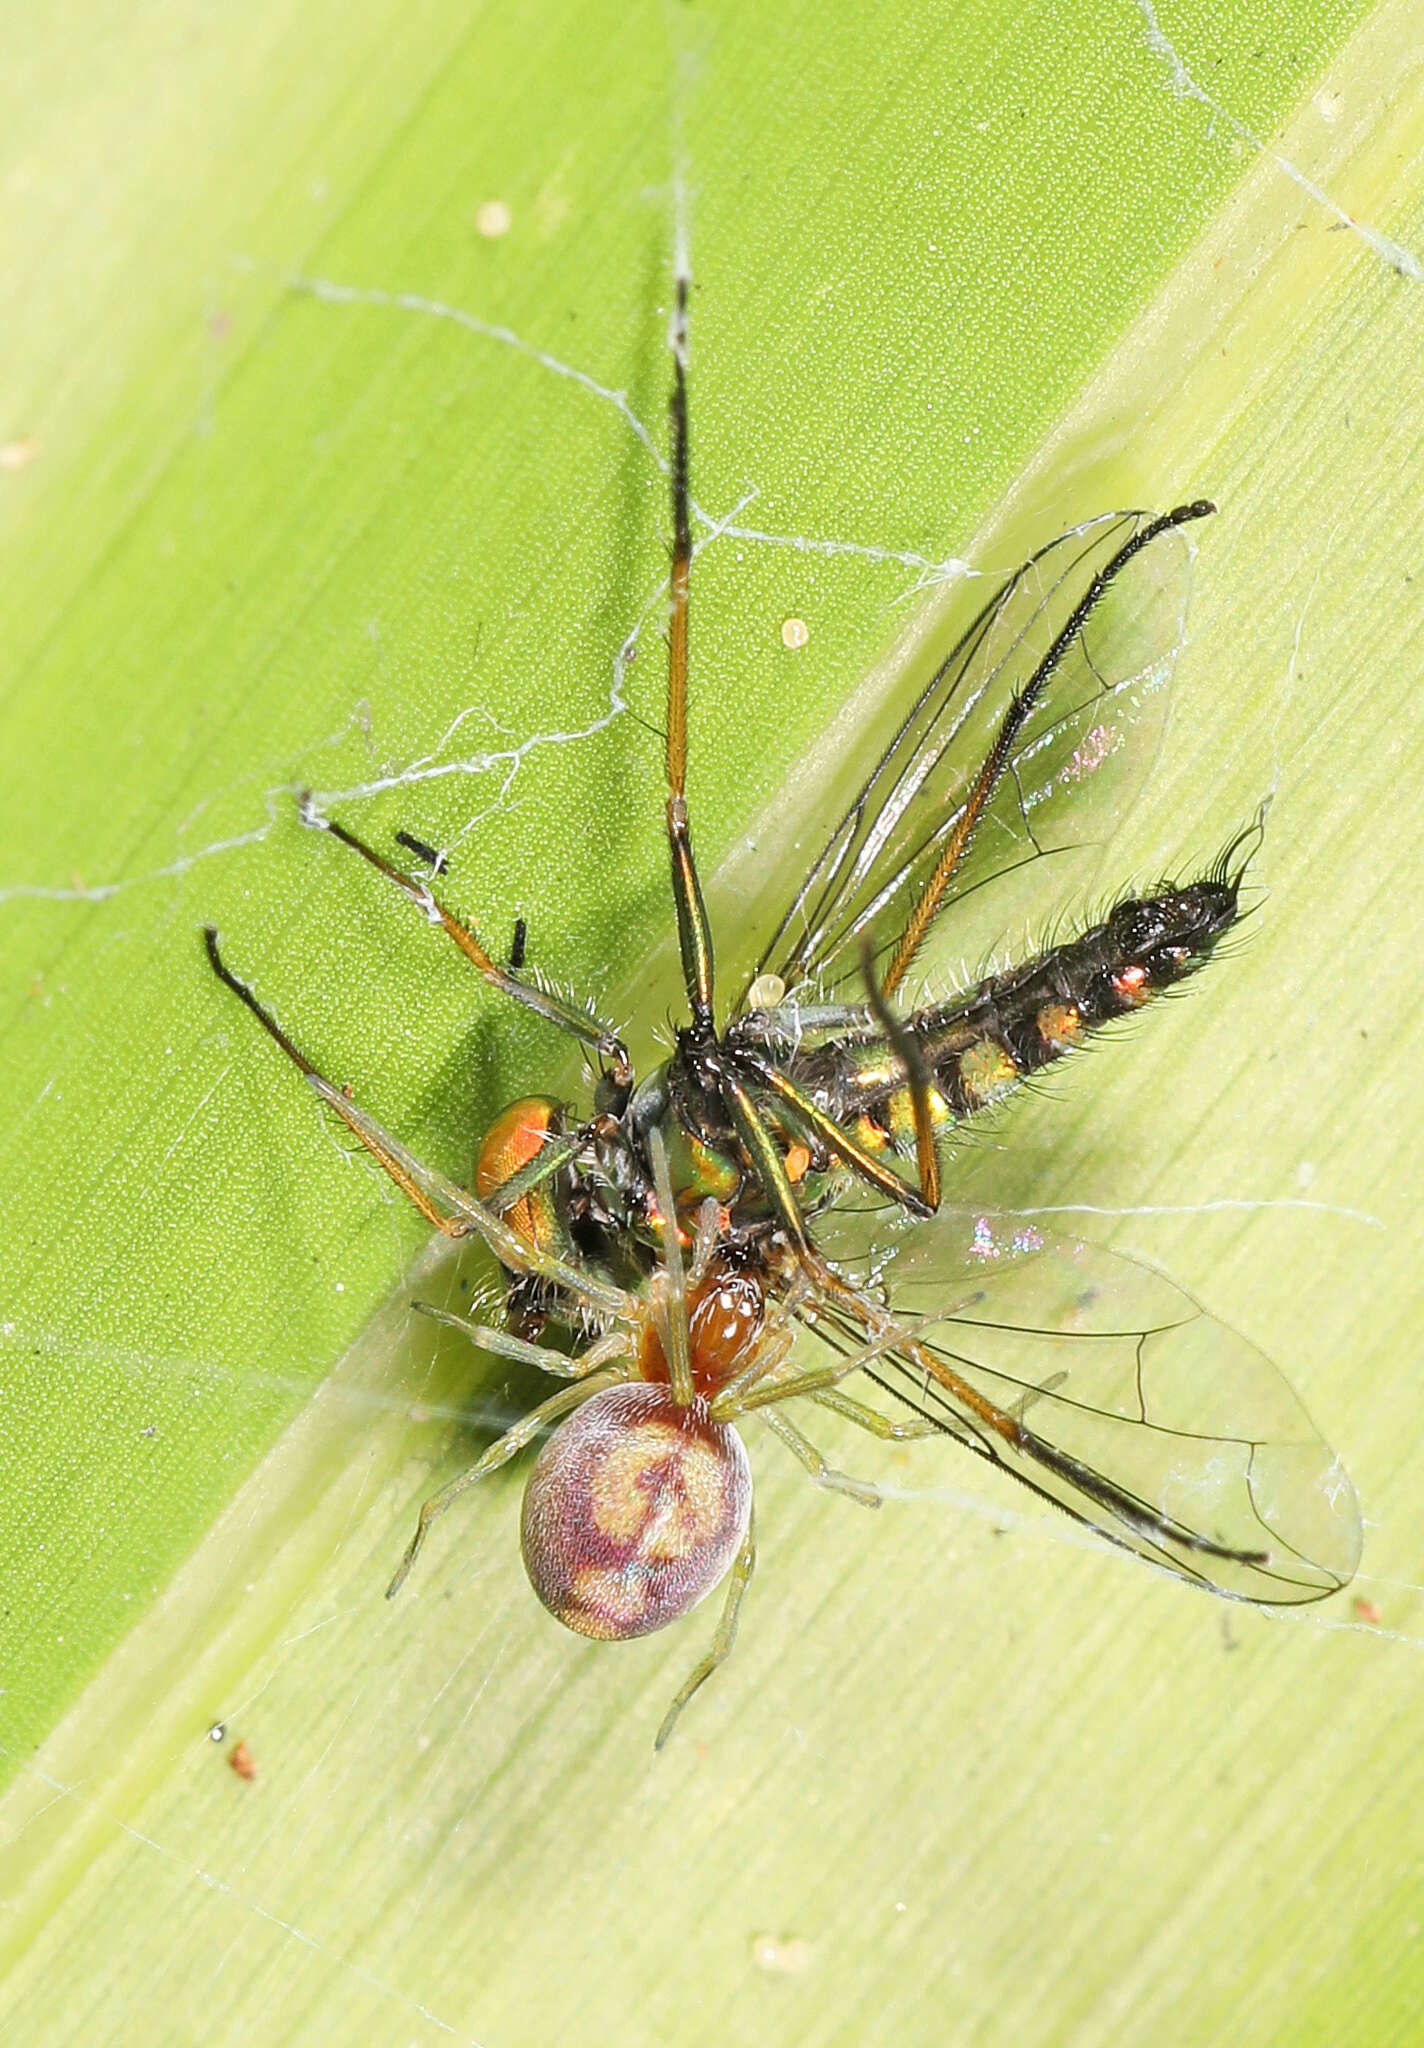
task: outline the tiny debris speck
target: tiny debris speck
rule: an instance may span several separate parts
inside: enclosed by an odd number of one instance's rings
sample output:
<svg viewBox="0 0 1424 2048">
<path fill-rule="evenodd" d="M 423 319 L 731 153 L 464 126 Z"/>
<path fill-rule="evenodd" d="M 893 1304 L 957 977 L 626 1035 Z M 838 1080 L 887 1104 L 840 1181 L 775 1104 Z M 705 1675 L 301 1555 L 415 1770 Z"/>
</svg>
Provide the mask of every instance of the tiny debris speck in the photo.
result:
<svg viewBox="0 0 1424 2048">
<path fill-rule="evenodd" d="M 770 1974 L 801 1975 L 810 1967 L 813 1957 L 811 1944 L 801 1937 L 779 1937 L 764 1933 L 753 1938 L 751 1949 L 752 1960 L 757 1967 Z"/>
<path fill-rule="evenodd" d="M 245 1782 L 253 1782 L 258 1775 L 256 1763 L 245 1741 L 239 1740 L 229 1752 L 227 1760 L 235 1775 Z"/>
</svg>

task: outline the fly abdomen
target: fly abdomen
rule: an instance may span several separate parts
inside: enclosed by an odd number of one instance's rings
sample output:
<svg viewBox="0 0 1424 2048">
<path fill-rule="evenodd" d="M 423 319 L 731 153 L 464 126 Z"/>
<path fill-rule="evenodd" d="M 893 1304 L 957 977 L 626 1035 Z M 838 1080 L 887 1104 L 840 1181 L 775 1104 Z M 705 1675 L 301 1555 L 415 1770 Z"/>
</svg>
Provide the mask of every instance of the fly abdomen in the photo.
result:
<svg viewBox="0 0 1424 2048">
<path fill-rule="evenodd" d="M 914 1023 L 942 1093 L 956 1116 L 968 1115 L 1016 1083 L 1062 1057 L 1092 1031 L 1136 1009 L 1198 970 L 1237 917 L 1237 883 L 1214 873 L 1203 880 L 1147 898 L 1131 897 L 1115 906 L 1105 921 L 1020 967 L 985 981 L 971 999 L 918 1014 Z"/>
<path fill-rule="evenodd" d="M 916 1012 L 906 1023 L 920 1043 L 934 1084 L 936 1121 L 946 1128 L 976 1113 L 1077 1046 L 1094 1030 L 1134 1010 L 1198 970 L 1237 919 L 1240 876 L 1219 867 L 1198 882 L 1119 902 L 1102 922 L 1016 968 L 988 978 L 972 994 Z M 884 1044 L 824 1047 L 810 1058 L 811 1079 L 842 1118 L 863 1118 L 862 1135 L 877 1130 L 898 1144 L 913 1130 L 913 1114 L 900 1063 Z"/>
</svg>

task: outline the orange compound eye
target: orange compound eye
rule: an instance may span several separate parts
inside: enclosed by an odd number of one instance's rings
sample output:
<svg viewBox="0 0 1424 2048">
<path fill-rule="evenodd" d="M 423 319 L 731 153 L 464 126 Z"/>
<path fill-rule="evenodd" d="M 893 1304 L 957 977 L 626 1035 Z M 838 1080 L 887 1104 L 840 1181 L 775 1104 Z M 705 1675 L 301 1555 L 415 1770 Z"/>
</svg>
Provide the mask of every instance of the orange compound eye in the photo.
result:
<svg viewBox="0 0 1424 2048">
<path fill-rule="evenodd" d="M 550 1613 L 576 1633 L 602 1640 L 628 1639 L 652 1632 L 687 1613 L 722 1581 L 742 1545 L 751 1515 L 752 1483 L 746 1452 L 734 1428 L 676 1407 L 666 1387 L 625 1383 L 599 1392 L 559 1426 L 542 1450 L 527 1483 L 520 1536 L 525 1565 L 533 1590 Z"/>
<path fill-rule="evenodd" d="M 476 1164 L 476 1193 L 485 1202 L 517 1172 L 536 1157 L 547 1137 L 562 1127 L 562 1105 L 553 1098 L 531 1096 L 514 1101 L 498 1115 L 483 1138 Z M 535 1189 L 514 1204 L 505 1217 L 511 1228 L 535 1249 L 555 1249 L 559 1233 L 549 1184 Z"/>
</svg>

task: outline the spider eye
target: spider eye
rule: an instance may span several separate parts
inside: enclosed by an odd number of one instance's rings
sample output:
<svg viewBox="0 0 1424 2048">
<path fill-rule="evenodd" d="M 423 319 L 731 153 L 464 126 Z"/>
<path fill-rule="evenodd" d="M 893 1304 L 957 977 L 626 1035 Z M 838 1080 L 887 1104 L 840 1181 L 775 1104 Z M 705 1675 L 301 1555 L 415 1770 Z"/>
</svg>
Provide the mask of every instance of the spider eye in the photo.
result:
<svg viewBox="0 0 1424 2048">
<path fill-rule="evenodd" d="M 575 1632 L 607 1641 L 648 1634 L 687 1613 L 722 1580 L 742 1544 L 751 1514 L 752 1482 L 745 1450 L 734 1428 L 677 1408 L 666 1386 L 631 1384 L 604 1389 L 562 1423 L 544 1446 L 527 1483 L 522 1512 L 521 1546 L 530 1582 L 545 1608 Z"/>
</svg>

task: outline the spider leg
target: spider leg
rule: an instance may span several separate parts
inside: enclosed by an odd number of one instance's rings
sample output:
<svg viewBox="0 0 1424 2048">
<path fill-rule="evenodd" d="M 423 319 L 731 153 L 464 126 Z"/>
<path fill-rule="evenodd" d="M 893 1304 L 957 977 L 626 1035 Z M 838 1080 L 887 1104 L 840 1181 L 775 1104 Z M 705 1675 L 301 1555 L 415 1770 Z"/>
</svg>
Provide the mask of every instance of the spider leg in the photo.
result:
<svg viewBox="0 0 1424 2048">
<path fill-rule="evenodd" d="M 665 1746 L 682 1711 L 692 1697 L 730 1654 L 735 1641 L 742 1604 L 755 1569 L 756 1547 L 753 1516 L 733 1567 L 722 1614 L 710 1648 L 680 1687 L 664 1717 L 655 1739 L 655 1751 Z"/>
<path fill-rule="evenodd" d="M 496 1440 L 475 1463 L 426 1500 L 419 1511 L 416 1530 L 387 1589 L 386 1599 L 393 1599 L 400 1590 L 427 1537 L 430 1528 L 465 1491 L 515 1457 L 548 1424 L 580 1404 L 593 1393 L 628 1378 L 628 1369 L 605 1368 L 555 1392 Z"/>
<path fill-rule="evenodd" d="M 818 1404 L 839 1415 L 880 1440 L 897 1442 L 944 1436 L 946 1432 L 941 1425 L 922 1416 L 902 1421 L 891 1419 L 869 1404 L 860 1401 L 834 1388 L 824 1388 L 810 1396 Z"/>
<path fill-rule="evenodd" d="M 677 1215 L 665 1143 L 661 1130 L 655 1125 L 647 1137 L 654 1175 L 664 1256 L 663 1287 L 652 1290 L 652 1309 L 668 1368 L 670 1394 L 680 1412 L 690 1409 L 694 1397 L 687 1288 L 678 1234 Z"/>
<path fill-rule="evenodd" d="M 765 1385 L 746 1387 L 747 1374 L 718 1391 L 709 1406 L 714 1421 L 728 1421 L 743 1413 L 770 1407 L 792 1399 L 817 1396 L 888 1353 L 903 1350 L 907 1333 L 888 1323 L 875 1337 L 857 1350 L 840 1358 L 835 1364 L 783 1378 L 769 1379 Z"/>
<path fill-rule="evenodd" d="M 483 1324 L 430 1303 L 415 1301 L 410 1306 L 428 1319 L 457 1330 L 482 1350 L 535 1368 L 551 1376 L 576 1381 L 620 1358 L 632 1357 L 633 1347 L 629 1333 L 614 1329 L 598 1340 L 585 1352 L 573 1358 L 522 1338 L 501 1327 Z"/>
<path fill-rule="evenodd" d="M 880 1492 L 872 1483 L 859 1480 L 831 1466 L 814 1444 L 782 1414 L 769 1408 L 763 1417 L 765 1424 L 791 1452 L 819 1487 L 844 1495 L 867 1508 L 878 1508 L 881 1504 Z"/>
</svg>

